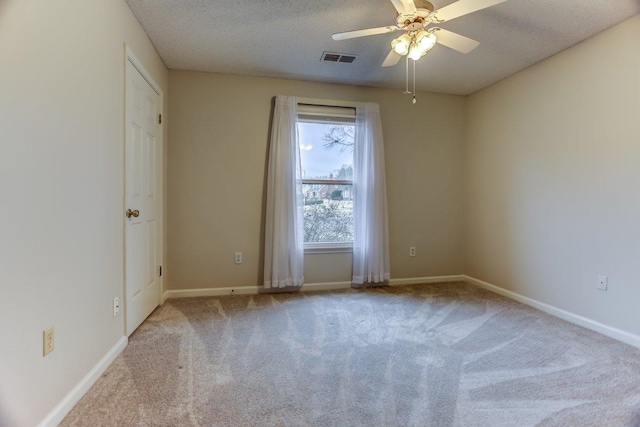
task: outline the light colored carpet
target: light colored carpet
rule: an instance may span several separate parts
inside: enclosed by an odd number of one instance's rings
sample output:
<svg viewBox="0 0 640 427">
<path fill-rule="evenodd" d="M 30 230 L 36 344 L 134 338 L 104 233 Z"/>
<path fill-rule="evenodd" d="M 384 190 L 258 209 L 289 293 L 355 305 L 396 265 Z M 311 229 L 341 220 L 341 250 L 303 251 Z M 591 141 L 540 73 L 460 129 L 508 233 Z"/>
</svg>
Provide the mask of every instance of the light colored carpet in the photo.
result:
<svg viewBox="0 0 640 427">
<path fill-rule="evenodd" d="M 281 294 L 169 300 L 149 317 L 131 337 L 127 348 L 64 420 L 62 426 L 543 426 L 640 426 L 640 351 L 600 335 L 462 282 L 320 293 Z"/>
</svg>

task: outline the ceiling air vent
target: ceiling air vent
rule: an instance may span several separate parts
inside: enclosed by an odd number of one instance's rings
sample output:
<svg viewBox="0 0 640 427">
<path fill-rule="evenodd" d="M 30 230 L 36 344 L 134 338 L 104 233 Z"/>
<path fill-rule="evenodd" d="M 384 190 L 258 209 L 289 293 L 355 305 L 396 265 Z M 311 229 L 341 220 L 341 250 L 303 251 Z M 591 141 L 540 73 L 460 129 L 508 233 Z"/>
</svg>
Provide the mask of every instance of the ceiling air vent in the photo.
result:
<svg viewBox="0 0 640 427">
<path fill-rule="evenodd" d="M 357 56 L 349 54 L 345 54 L 329 52 L 324 52 L 322 56 L 321 61 L 329 62 L 352 63 L 356 60 Z"/>
</svg>

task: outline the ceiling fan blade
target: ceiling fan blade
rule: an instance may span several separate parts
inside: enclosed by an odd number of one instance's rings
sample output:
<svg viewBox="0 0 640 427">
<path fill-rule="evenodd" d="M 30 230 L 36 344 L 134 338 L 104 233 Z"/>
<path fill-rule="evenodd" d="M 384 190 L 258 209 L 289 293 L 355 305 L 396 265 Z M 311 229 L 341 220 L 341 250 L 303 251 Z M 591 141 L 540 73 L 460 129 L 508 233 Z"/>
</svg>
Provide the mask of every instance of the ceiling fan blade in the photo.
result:
<svg viewBox="0 0 640 427">
<path fill-rule="evenodd" d="M 437 43 L 441 44 L 452 49 L 462 53 L 468 53 L 475 49 L 480 43 L 477 41 L 453 32 L 439 28 L 434 29 L 437 40 Z"/>
<path fill-rule="evenodd" d="M 402 57 L 402 56 L 398 54 L 392 49 L 386 58 L 382 65 L 382 67 L 388 67 L 396 65 Z"/>
<path fill-rule="evenodd" d="M 482 9 L 490 7 L 506 1 L 508 0 L 460 0 L 438 10 L 436 15 L 439 20 L 444 21 L 449 21 L 458 17 L 472 13 Z"/>
<path fill-rule="evenodd" d="M 388 26 L 384 27 L 381 27 L 366 29 L 352 31 L 340 33 L 336 33 L 332 35 L 333 40 L 343 40 L 360 37 L 381 34 L 393 32 L 399 30 L 398 26 Z"/>
<path fill-rule="evenodd" d="M 416 12 L 417 10 L 413 0 L 391 0 L 392 3 L 395 8 L 399 14 L 412 14 Z"/>
</svg>

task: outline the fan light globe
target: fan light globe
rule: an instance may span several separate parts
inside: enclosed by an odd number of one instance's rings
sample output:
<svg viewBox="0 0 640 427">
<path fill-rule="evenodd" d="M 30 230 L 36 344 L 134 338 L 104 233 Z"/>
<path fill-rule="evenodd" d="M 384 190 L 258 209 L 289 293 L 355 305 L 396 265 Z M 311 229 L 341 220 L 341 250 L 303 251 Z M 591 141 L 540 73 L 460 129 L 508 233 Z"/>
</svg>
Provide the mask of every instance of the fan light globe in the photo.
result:
<svg viewBox="0 0 640 427">
<path fill-rule="evenodd" d="M 410 46 L 408 55 L 410 59 L 416 61 L 421 58 L 422 54 L 422 53 L 417 42 L 413 41 Z"/>
<path fill-rule="evenodd" d="M 416 39 L 419 47 L 423 55 L 428 51 L 433 48 L 437 40 L 435 34 L 424 31 L 422 31 L 417 34 Z"/>
<path fill-rule="evenodd" d="M 409 51 L 411 40 L 407 34 L 404 34 L 391 42 L 392 49 L 399 55 L 406 55 Z"/>
</svg>

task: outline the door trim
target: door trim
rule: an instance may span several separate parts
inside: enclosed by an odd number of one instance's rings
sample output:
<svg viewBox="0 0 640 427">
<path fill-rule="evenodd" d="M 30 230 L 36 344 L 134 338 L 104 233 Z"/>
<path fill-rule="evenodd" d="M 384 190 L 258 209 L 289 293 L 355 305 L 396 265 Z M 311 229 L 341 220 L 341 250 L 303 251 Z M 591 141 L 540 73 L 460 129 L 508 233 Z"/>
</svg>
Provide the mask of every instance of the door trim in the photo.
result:
<svg viewBox="0 0 640 427">
<path fill-rule="evenodd" d="M 122 240 L 123 247 L 122 255 L 123 263 L 123 298 L 124 304 L 122 312 L 123 314 L 123 327 L 124 335 L 127 336 L 127 322 L 126 315 L 127 311 L 126 266 L 126 221 L 124 213 L 126 202 L 126 117 L 127 111 L 126 98 L 127 60 L 135 68 L 159 96 L 160 100 L 160 109 L 163 119 L 158 136 L 160 145 L 158 162 L 160 170 L 157 183 L 158 187 L 158 212 L 160 213 L 159 224 L 159 234 L 158 243 L 160 246 L 160 263 L 163 271 L 162 276 L 158 277 L 159 281 L 159 306 L 163 303 L 165 269 L 164 244 L 164 220 L 165 216 L 164 195 L 164 179 L 165 175 L 164 160 L 164 132 L 166 123 L 164 109 L 164 98 L 163 91 L 160 86 L 153 78 L 129 46 L 125 42 L 124 47 L 123 76 L 123 139 L 122 143 L 123 151 L 123 164 L 122 211 L 123 241 Z"/>
<path fill-rule="evenodd" d="M 134 67 L 138 70 L 143 77 L 150 85 L 157 94 L 161 97 L 161 101 L 163 101 L 163 91 L 150 74 L 146 69 L 142 63 L 133 52 L 129 46 L 125 44 L 125 60 L 129 60 Z"/>
</svg>

